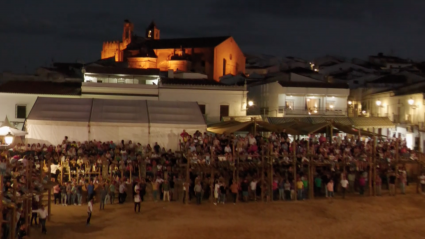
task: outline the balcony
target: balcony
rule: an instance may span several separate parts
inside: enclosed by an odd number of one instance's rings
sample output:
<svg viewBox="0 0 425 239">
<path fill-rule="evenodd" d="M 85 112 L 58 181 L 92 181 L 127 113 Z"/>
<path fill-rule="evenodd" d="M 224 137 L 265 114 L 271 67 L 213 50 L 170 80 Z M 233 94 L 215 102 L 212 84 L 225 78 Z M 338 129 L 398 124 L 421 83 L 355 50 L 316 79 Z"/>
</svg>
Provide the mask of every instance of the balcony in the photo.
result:
<svg viewBox="0 0 425 239">
<path fill-rule="evenodd" d="M 347 109 L 345 108 L 334 108 L 330 109 L 322 108 L 312 108 L 308 109 L 304 108 L 285 108 L 284 111 L 285 115 L 312 115 L 331 116 L 346 116 L 347 114 Z"/>
</svg>

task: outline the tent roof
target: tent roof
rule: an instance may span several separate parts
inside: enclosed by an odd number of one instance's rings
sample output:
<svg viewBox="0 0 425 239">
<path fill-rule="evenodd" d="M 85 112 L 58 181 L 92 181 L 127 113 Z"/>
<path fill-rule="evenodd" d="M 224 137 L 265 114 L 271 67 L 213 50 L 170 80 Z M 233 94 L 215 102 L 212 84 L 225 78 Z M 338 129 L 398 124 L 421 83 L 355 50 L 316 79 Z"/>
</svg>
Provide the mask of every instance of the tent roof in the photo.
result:
<svg viewBox="0 0 425 239">
<path fill-rule="evenodd" d="M 147 101 L 149 121 L 152 124 L 175 124 L 198 125 L 206 125 L 204 117 L 202 114 L 198 105 L 196 102 L 188 102 L 166 101 Z"/>
<path fill-rule="evenodd" d="M 89 122 L 92 104 L 93 99 L 69 98 L 50 98 L 38 97 L 28 117 L 28 120 L 49 121 L 64 121 L 85 122 Z"/>
<path fill-rule="evenodd" d="M 12 128 L 16 129 L 17 128 L 13 126 L 10 122 L 7 116 L 6 115 L 5 119 L 0 126 L 0 128 L 5 127 Z"/>
<path fill-rule="evenodd" d="M 197 103 L 193 102 L 148 101 L 146 100 L 120 100 L 98 99 L 86 99 L 78 98 L 74 99 L 64 98 L 48 98 L 38 97 L 28 117 L 29 123 L 31 120 L 44 121 L 57 121 L 111 123 L 134 123 L 188 125 L 206 125 L 204 118 Z"/>
<path fill-rule="evenodd" d="M 97 122 L 120 123 L 142 123 L 146 124 L 149 123 L 148 115 L 147 102 L 144 100 L 121 100 L 99 99 L 94 99 L 93 104 L 92 111 L 90 119 L 91 122 Z"/>
</svg>

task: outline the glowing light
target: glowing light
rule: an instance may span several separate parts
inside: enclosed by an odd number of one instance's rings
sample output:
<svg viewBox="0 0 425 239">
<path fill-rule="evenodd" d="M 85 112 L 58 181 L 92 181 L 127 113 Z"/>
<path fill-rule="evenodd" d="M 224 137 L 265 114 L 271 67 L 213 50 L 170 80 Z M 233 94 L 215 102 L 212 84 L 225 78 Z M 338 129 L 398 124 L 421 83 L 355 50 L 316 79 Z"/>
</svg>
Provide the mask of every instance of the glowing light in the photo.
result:
<svg viewBox="0 0 425 239">
<path fill-rule="evenodd" d="M 348 104 L 351 105 L 352 105 L 352 101 L 348 101 Z"/>
<path fill-rule="evenodd" d="M 308 97 L 307 99 L 308 103 L 310 100 Z"/>
<path fill-rule="evenodd" d="M 12 144 L 13 140 L 13 135 L 9 132 L 5 137 L 5 143 L 8 145 Z"/>
<path fill-rule="evenodd" d="M 413 99 L 409 99 L 408 102 L 409 105 L 413 105 L 414 104 L 414 100 Z"/>
<path fill-rule="evenodd" d="M 330 105 L 330 108 L 333 109 L 335 107 L 332 105 Z"/>
<path fill-rule="evenodd" d="M 365 112 L 363 109 L 362 114 L 366 114 L 366 110 Z"/>
<path fill-rule="evenodd" d="M 248 106 L 253 106 L 254 105 L 253 101 L 249 101 L 248 104 Z"/>
<path fill-rule="evenodd" d="M 382 102 L 378 100 L 377 102 L 376 100 L 376 105 L 379 106 L 381 106 Z"/>
<path fill-rule="evenodd" d="M 317 110 L 314 110 L 314 113 L 317 113 Z"/>
</svg>

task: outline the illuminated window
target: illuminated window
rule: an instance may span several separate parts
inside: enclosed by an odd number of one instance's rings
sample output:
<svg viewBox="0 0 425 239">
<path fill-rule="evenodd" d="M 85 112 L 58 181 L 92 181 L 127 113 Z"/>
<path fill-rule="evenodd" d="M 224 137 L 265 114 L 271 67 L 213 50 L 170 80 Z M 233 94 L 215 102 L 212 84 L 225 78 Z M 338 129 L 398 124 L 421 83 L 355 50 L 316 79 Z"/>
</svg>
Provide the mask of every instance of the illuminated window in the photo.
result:
<svg viewBox="0 0 425 239">
<path fill-rule="evenodd" d="M 288 110 L 293 110 L 294 108 L 294 101 L 286 101 L 285 104 L 285 108 Z"/>
<path fill-rule="evenodd" d="M 148 36 L 150 39 L 151 35 L 152 31 L 150 30 L 149 29 Z"/>
<path fill-rule="evenodd" d="M 327 101 L 326 104 L 326 110 L 329 111 L 333 111 L 334 110 L 335 102 L 331 101 Z"/>
</svg>

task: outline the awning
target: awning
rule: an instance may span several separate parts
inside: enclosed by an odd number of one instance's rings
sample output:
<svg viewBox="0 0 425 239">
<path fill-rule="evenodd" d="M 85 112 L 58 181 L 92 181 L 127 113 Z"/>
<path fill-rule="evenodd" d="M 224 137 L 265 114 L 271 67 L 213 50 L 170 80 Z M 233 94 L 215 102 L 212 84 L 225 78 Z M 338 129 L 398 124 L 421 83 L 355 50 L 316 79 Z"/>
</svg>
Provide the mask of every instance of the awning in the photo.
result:
<svg viewBox="0 0 425 239">
<path fill-rule="evenodd" d="M 390 121 L 388 117 L 350 117 L 350 119 L 353 123 L 353 125 L 357 128 L 374 128 L 372 127 L 379 128 L 391 128 L 395 127 L 395 124 L 394 123 Z"/>
<path fill-rule="evenodd" d="M 226 121 L 212 125 L 206 129 L 210 132 L 218 134 L 228 134 L 236 132 L 278 132 L 282 130 L 282 128 L 276 125 L 271 124 L 263 121 L 249 121 L 245 122 L 231 121 Z"/>
<path fill-rule="evenodd" d="M 246 116 L 231 116 L 223 117 L 222 120 L 225 121 L 230 121 L 232 120 L 242 122 L 252 121 L 250 120 L 255 119 L 257 121 L 263 121 L 262 116 L 260 115 L 250 115 Z"/>
</svg>

